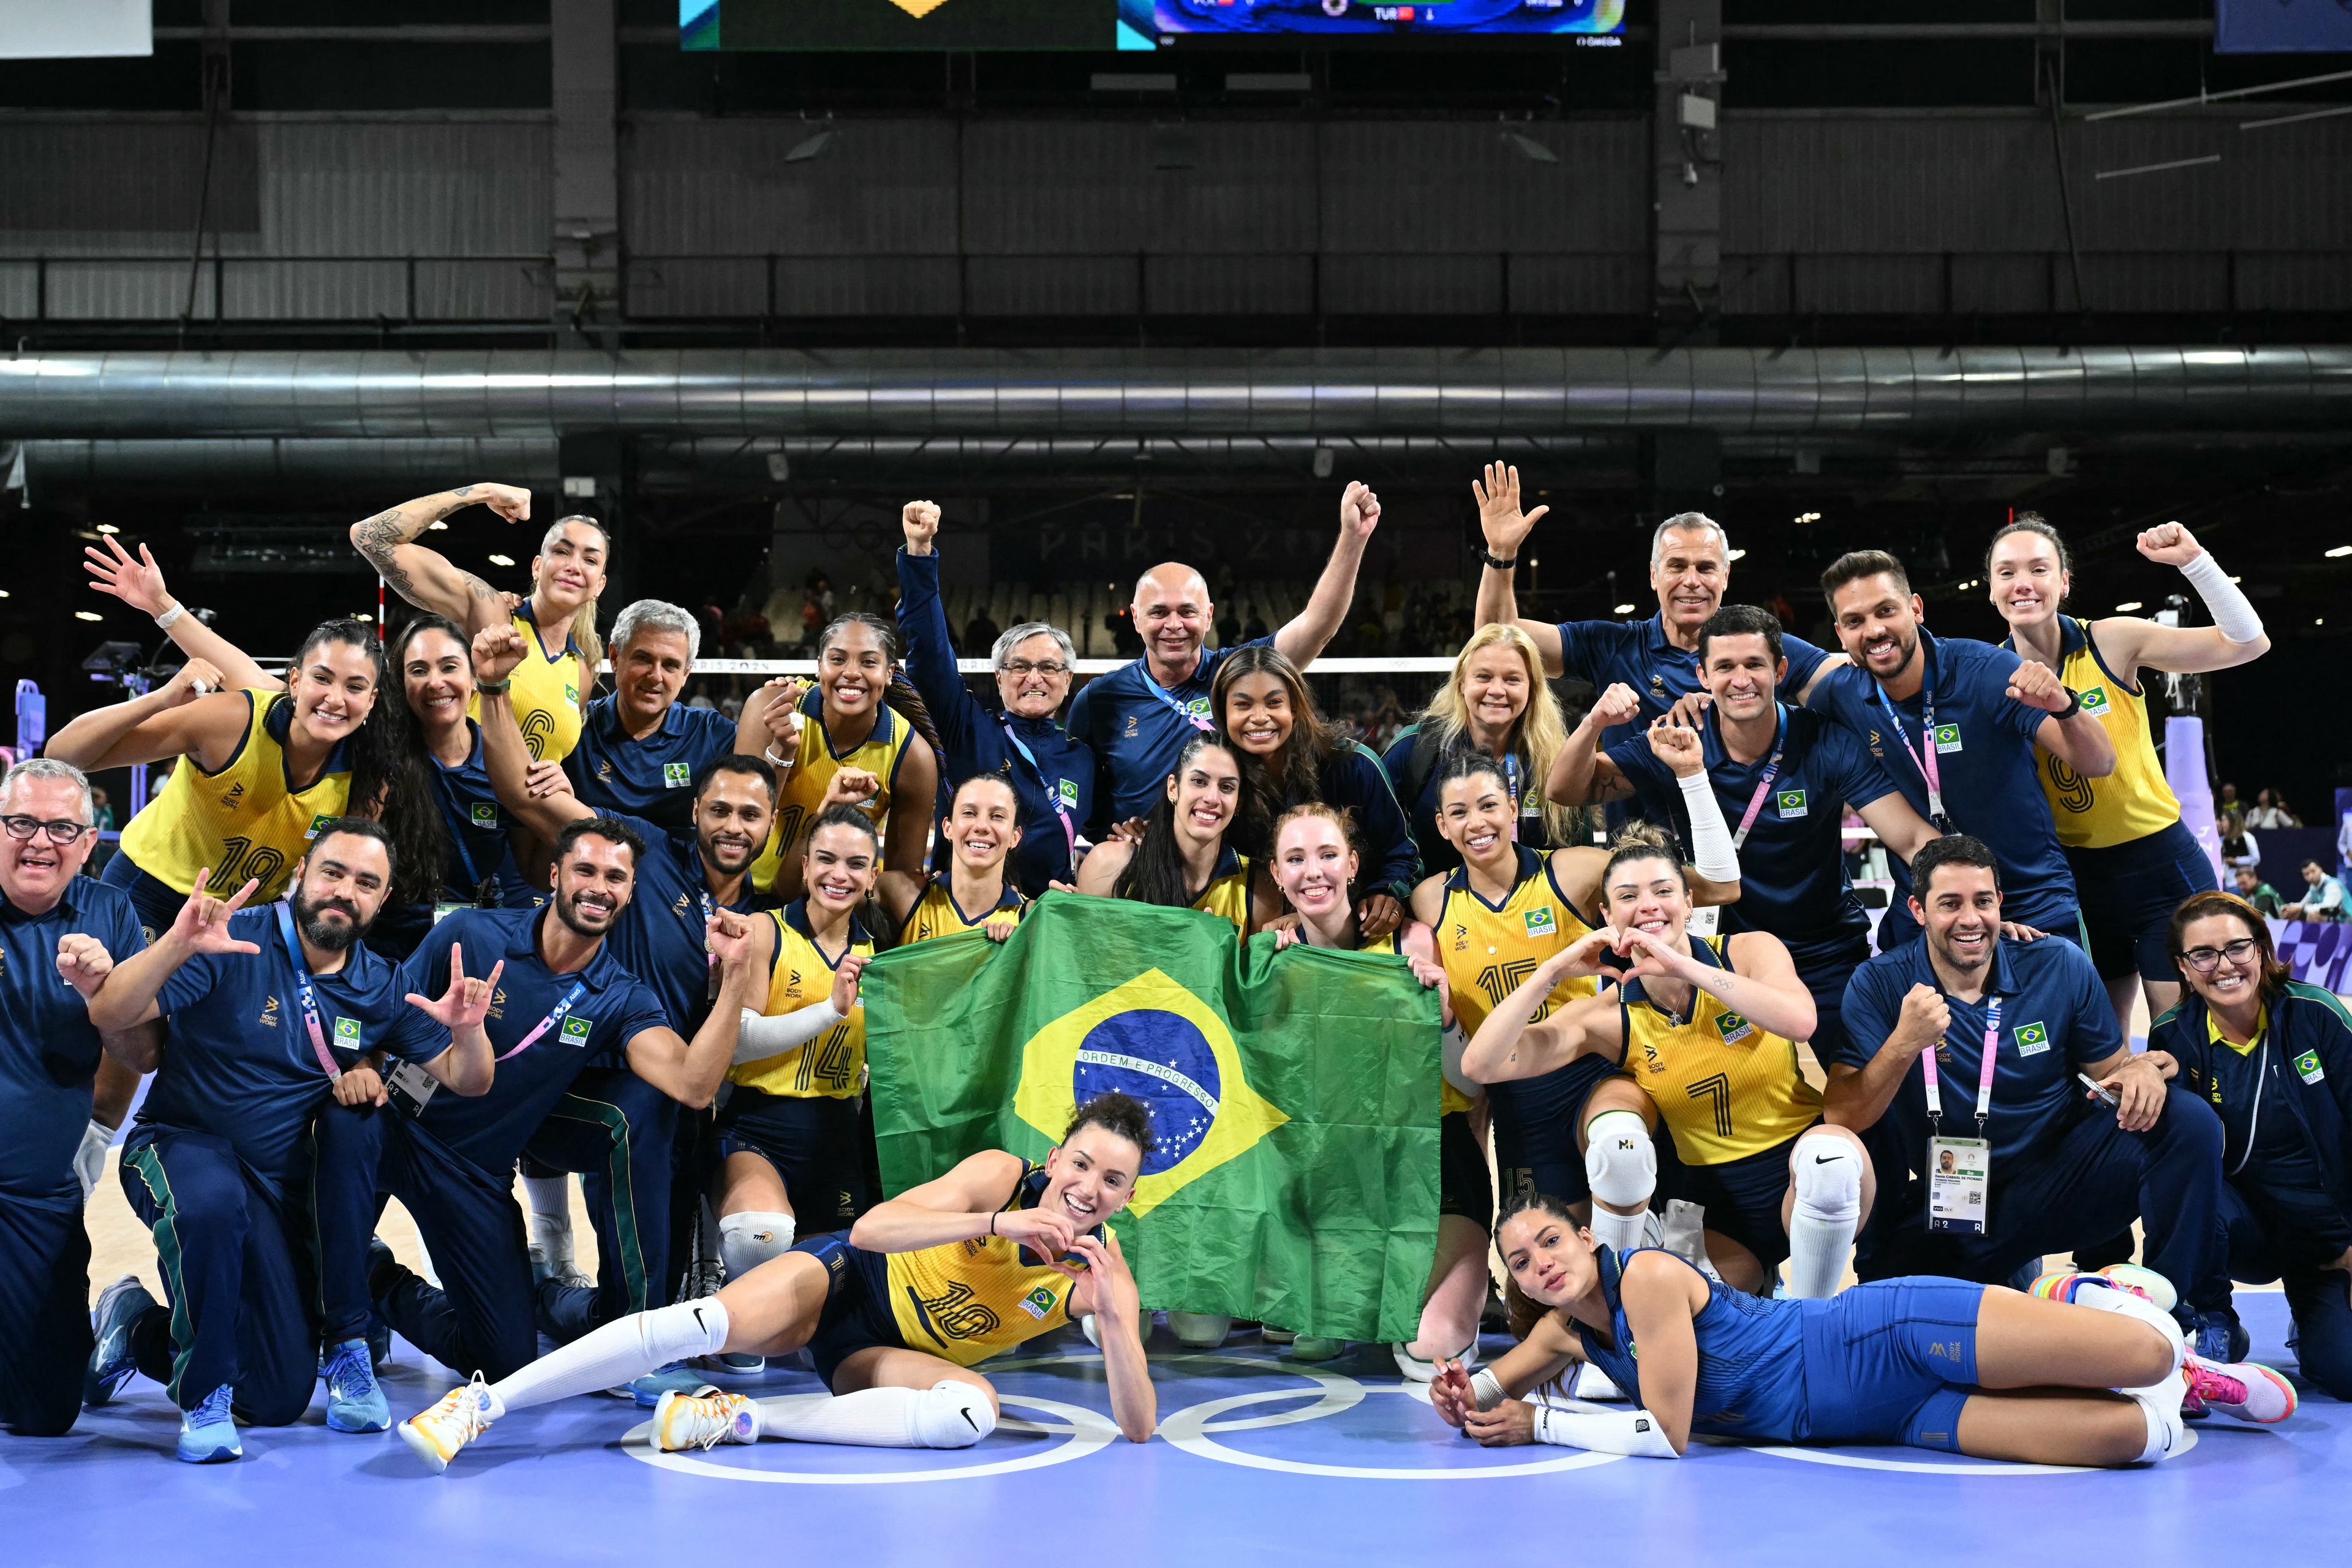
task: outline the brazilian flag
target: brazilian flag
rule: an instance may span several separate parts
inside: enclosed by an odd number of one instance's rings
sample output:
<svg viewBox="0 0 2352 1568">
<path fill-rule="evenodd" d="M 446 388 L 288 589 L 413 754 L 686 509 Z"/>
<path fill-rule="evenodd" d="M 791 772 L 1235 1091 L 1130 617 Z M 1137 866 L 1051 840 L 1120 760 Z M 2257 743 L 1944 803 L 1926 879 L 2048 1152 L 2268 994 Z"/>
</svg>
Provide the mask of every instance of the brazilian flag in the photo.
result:
<svg viewBox="0 0 2352 1568">
<path fill-rule="evenodd" d="M 1150 1109 L 1156 1142 L 1126 1212 L 1114 1223 L 1147 1307 L 1254 1318 L 1308 1334 L 1369 1341 L 1412 1339 L 1434 1250 L 1438 1207 L 1439 1005 L 1398 957 L 1239 942 L 1230 922 L 1201 912 L 1048 892 L 1001 947 L 974 932 L 886 952 L 866 970 L 863 986 L 877 1135 L 886 1191 L 902 1192 L 980 1151 L 999 1147 L 1039 1160 L 1058 1142 L 1077 1102 L 1111 1089 L 1131 1094 Z"/>
</svg>

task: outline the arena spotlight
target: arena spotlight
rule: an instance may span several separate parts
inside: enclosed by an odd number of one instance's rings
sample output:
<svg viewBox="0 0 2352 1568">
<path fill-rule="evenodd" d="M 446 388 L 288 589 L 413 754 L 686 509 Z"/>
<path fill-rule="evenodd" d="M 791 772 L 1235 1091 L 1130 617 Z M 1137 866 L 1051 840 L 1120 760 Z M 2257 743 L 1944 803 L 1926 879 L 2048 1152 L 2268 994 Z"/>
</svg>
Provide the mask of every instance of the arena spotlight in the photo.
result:
<svg viewBox="0 0 2352 1568">
<path fill-rule="evenodd" d="M 1632 603 L 1623 603 L 1612 606 L 1612 614 L 1621 615 L 1632 614 L 1635 607 Z"/>
<path fill-rule="evenodd" d="M 2325 553 L 2327 558 L 2342 558 L 2347 556 L 2352 556 L 2352 545 L 2340 545 L 2327 550 Z"/>
<path fill-rule="evenodd" d="M 2123 614 L 2137 611 L 2142 609 L 2143 605 L 2142 601 L 2127 601 L 2117 604 L 2115 607 L 2116 614 Z"/>
<path fill-rule="evenodd" d="M 500 553 L 493 553 L 487 556 L 490 564 L 502 567 L 510 567 L 516 564 L 512 557 Z"/>
<path fill-rule="evenodd" d="M 75 611 L 75 617 L 79 620 L 95 623 L 102 620 L 102 616 L 98 613 L 86 610 Z"/>
</svg>

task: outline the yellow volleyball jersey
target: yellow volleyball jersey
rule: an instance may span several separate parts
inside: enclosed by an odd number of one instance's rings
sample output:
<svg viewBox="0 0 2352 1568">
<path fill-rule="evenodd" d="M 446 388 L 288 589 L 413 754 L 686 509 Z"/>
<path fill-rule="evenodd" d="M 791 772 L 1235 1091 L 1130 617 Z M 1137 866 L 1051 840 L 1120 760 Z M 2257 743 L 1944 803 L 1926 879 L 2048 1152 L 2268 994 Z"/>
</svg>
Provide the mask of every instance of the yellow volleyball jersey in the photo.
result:
<svg viewBox="0 0 2352 1568">
<path fill-rule="evenodd" d="M 865 1063 L 865 1021 L 862 1002 L 844 1020 L 817 1037 L 781 1054 L 732 1066 L 729 1073 L 730 1081 L 772 1095 L 797 1098 L 853 1098 L 862 1090 Z M 761 1016 L 779 1016 L 824 1001 L 830 994 L 840 959 L 850 952 L 869 955 L 874 952 L 870 939 L 853 919 L 849 944 L 843 953 L 828 958 L 811 935 L 804 900 L 797 900 L 784 909 L 769 911 L 778 929 L 769 993 Z"/>
<path fill-rule="evenodd" d="M 1822 1096 L 1801 1076 L 1795 1044 L 1771 1034 L 1726 1006 L 1719 999 L 1695 988 L 1690 1016 L 1678 1017 L 1648 1000 L 1637 980 L 1623 992 L 1624 1068 L 1649 1095 L 1672 1133 L 1677 1155 L 1687 1165 L 1716 1165 L 1770 1150 L 1797 1136 L 1822 1118 Z M 1728 969 L 1727 938 L 1693 938 L 1690 951 L 1702 964 Z"/>
<path fill-rule="evenodd" d="M 1008 881 L 997 903 L 968 916 L 954 900 L 949 877 L 943 874 L 931 878 L 902 926 L 899 938 L 901 945 L 975 930 L 992 921 L 1013 920 L 1016 923 L 1025 912 L 1028 901 Z"/>
<path fill-rule="evenodd" d="M 2084 619 L 2063 617 L 2061 682 L 2079 694 L 2084 711 L 2099 718 L 2116 753 L 2115 772 L 2104 778 L 2084 778 L 2053 753 L 2039 752 L 2039 773 L 2062 846 L 2072 848 L 2105 848 L 2143 838 L 2166 829 L 2180 820 L 2180 808 L 2155 750 L 2144 692 L 2107 669 Z"/>
<path fill-rule="evenodd" d="M 1473 1101 L 1450 1081 L 1444 1079 L 1441 1071 L 1441 1115 L 1465 1112 L 1472 1109 Z M 1356 952 L 1393 954 L 1398 952 L 1394 934 L 1361 942 Z"/>
<path fill-rule="evenodd" d="M 310 841 L 326 823 L 344 815 L 349 805 L 350 768 L 344 748 L 339 744 L 314 783 L 298 789 L 289 775 L 284 742 L 294 712 L 291 699 L 268 689 L 249 689 L 247 728 L 234 754 L 217 772 L 206 773 L 193 756 L 181 758 L 160 794 L 125 826 L 119 847 L 136 868 L 182 893 L 194 892 L 198 873 L 210 867 L 210 889 L 225 897 L 249 878 L 259 882 L 254 903 L 281 898 Z"/>
<path fill-rule="evenodd" d="M 1448 878 L 1435 933 L 1458 1022 L 1466 1034 L 1474 1034 L 1492 1010 L 1521 984 L 1541 962 L 1595 929 L 1561 891 L 1551 873 L 1549 855 L 1517 846 L 1517 881 L 1500 906 L 1490 905 L 1469 887 L 1467 867 L 1458 867 Z M 1562 981 L 1534 1016 L 1540 1019 L 1570 1001 L 1596 994 L 1597 984 L 1588 977 Z"/>
<path fill-rule="evenodd" d="M 966 1366 L 1066 1325 L 1075 1280 L 1052 1268 L 1023 1261 L 1018 1243 L 998 1235 L 887 1256 L 890 1309 L 905 1345 Z M 1047 1180 L 1043 1166 L 1030 1164 L 1000 1212 L 1016 1212 L 1038 1202 Z"/>
<path fill-rule="evenodd" d="M 512 615 L 511 623 L 524 639 L 527 653 L 512 672 L 509 700 L 527 748 L 534 759 L 562 761 L 577 746 L 583 726 L 585 691 L 589 684 L 581 650 L 567 630 L 563 650 L 553 658 L 547 657 L 527 599 Z M 479 722 L 479 698 L 469 700 L 468 715 Z"/>
<path fill-rule="evenodd" d="M 1204 890 L 1192 903 L 1191 908 L 1232 921 L 1242 939 L 1246 940 L 1254 928 L 1251 890 L 1252 875 L 1250 859 L 1227 847 L 1221 848 L 1219 860 Z"/>
<path fill-rule="evenodd" d="M 896 777 L 914 731 L 904 718 L 886 704 L 880 707 L 866 740 L 845 752 L 835 748 L 823 722 L 821 693 L 813 689 L 802 699 L 803 723 L 793 765 L 780 785 L 775 824 L 767 846 L 755 860 L 751 875 L 755 890 L 764 893 L 772 889 L 782 865 L 810 820 L 817 815 L 834 776 L 845 768 L 872 773 L 879 782 L 877 793 L 860 806 L 879 831 L 885 827 Z"/>
</svg>

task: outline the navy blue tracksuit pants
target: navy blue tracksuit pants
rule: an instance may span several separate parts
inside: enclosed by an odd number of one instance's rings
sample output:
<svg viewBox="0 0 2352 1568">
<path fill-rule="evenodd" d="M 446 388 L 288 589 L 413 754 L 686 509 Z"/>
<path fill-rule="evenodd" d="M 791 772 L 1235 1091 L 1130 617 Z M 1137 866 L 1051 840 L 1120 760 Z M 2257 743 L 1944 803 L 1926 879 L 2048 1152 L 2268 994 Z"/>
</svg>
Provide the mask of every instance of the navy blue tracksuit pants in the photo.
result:
<svg viewBox="0 0 2352 1568">
<path fill-rule="evenodd" d="M 149 1124 L 137 1128 L 124 1146 L 120 1171 L 131 1207 L 152 1233 L 169 1307 L 159 1306 L 133 1329 L 131 1343 L 141 1372 L 164 1384 L 179 1408 L 191 1411 L 224 1383 L 234 1387 L 234 1411 L 253 1426 L 291 1424 L 308 1408 L 317 1379 L 318 1326 L 312 1315 L 309 1260 L 294 1228 L 300 1224 L 246 1173 L 227 1141 L 215 1135 Z"/>
<path fill-rule="evenodd" d="M 2319 1267 L 2320 1262 L 2332 1260 L 2333 1249 L 2311 1247 L 2308 1237 L 2294 1234 L 2282 1222 L 2293 1218 L 2231 1184 L 2223 1184 L 2221 1211 L 2227 1238 L 2230 1277 L 2252 1284 L 2281 1281 L 2293 1321 L 2298 1363 L 2304 1377 L 2339 1401 L 2352 1401 L 2352 1275 Z"/>
<path fill-rule="evenodd" d="M 2173 1083 L 2157 1126 L 2144 1134 L 2122 1131 L 2110 1110 L 2087 1105 L 2074 1124 L 2039 1148 L 1992 1163 L 1988 1230 L 1978 1237 L 1925 1230 L 1925 1184 L 1912 1183 L 1913 1207 L 1874 1234 L 1856 1261 L 1857 1275 L 1866 1280 L 1925 1273 L 2001 1285 L 2036 1258 L 2098 1244 L 2142 1222 L 2144 1263 L 2173 1282 L 2183 1303 L 2202 1311 L 2225 1308 L 2231 1300 L 2221 1215 L 2223 1128 L 2209 1104 Z"/>
<path fill-rule="evenodd" d="M 538 1348 L 524 1220 L 511 1192 L 511 1172 L 493 1175 L 448 1148 L 399 1110 L 384 1108 L 362 1115 L 322 1115 L 316 1131 L 318 1220 L 330 1334 L 351 1338 L 365 1324 L 371 1303 L 411 1344 L 465 1376 L 478 1371 L 495 1382 L 536 1358 Z M 438 1289 L 405 1268 L 392 1268 L 372 1277 L 341 1260 L 363 1257 L 386 1195 L 398 1198 L 414 1220 L 444 1284 Z M 374 1300 L 351 1293 L 357 1279 L 363 1279 Z"/>
<path fill-rule="evenodd" d="M 89 1246 L 80 1207 L 53 1208 L 0 1197 L 0 1424 L 22 1436 L 56 1436 L 69 1431 L 80 1409 L 82 1373 L 93 1343 L 88 1301 Z"/>
<path fill-rule="evenodd" d="M 613 1319 L 668 1304 L 682 1266 L 672 1257 L 674 1168 L 680 1142 L 680 1105 L 626 1069 L 597 1069 L 581 1073 L 526 1145 L 525 1157 L 554 1170 L 579 1173 L 599 1248 L 598 1286 L 593 1290 L 550 1286 L 539 1293 L 540 1329 L 559 1342 L 566 1342 Z"/>
</svg>

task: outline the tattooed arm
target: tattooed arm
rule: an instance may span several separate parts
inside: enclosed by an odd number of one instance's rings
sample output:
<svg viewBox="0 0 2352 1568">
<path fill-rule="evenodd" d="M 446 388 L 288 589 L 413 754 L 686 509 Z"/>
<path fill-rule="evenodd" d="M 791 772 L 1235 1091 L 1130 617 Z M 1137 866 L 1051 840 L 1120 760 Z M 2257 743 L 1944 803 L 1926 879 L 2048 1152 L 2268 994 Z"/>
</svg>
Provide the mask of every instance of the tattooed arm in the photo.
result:
<svg viewBox="0 0 2352 1568">
<path fill-rule="evenodd" d="M 503 620 L 497 594 L 484 580 L 454 565 L 444 554 L 414 542 L 433 524 L 470 505 L 486 504 L 509 522 L 530 519 L 530 490 L 495 483 L 478 483 L 412 500 L 353 524 L 349 533 L 352 543 L 395 593 L 415 606 L 449 616 L 470 634 Z"/>
</svg>

